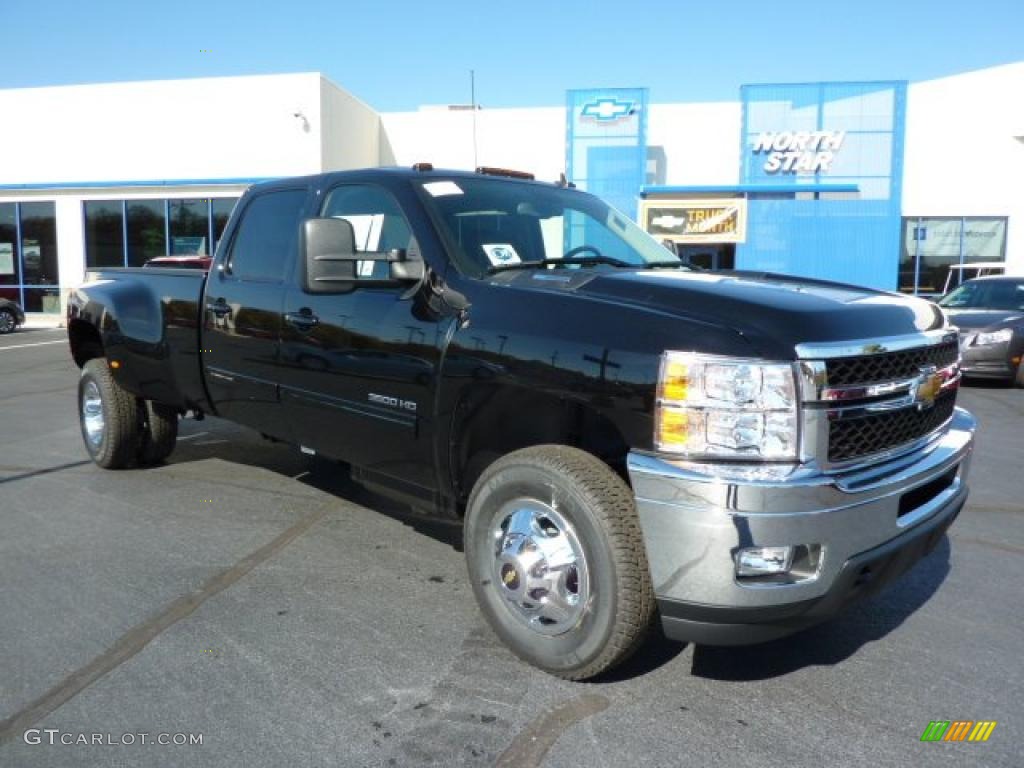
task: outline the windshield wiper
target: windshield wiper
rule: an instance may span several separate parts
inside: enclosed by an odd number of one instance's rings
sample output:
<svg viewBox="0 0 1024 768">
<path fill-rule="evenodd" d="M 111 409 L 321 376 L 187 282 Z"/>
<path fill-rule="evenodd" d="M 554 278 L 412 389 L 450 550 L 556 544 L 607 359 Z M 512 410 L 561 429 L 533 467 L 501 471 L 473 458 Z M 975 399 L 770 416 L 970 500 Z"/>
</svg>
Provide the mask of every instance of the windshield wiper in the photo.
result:
<svg viewBox="0 0 1024 768">
<path fill-rule="evenodd" d="M 589 257 L 568 259 L 560 258 L 553 258 L 525 261 L 507 264 L 495 265 L 488 268 L 487 273 L 492 274 L 504 271 L 534 268 L 548 266 L 587 266 L 599 264 L 606 264 L 618 267 L 629 268 L 642 268 L 644 265 L 635 265 L 615 258 L 604 256 L 593 256 Z"/>
</svg>

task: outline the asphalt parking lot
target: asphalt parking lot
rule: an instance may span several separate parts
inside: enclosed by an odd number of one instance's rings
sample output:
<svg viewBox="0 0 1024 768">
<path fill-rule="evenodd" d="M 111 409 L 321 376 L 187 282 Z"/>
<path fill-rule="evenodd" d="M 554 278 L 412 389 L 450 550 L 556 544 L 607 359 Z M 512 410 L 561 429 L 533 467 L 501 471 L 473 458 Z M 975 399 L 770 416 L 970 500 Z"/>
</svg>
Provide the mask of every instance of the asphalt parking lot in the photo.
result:
<svg viewBox="0 0 1024 768">
<path fill-rule="evenodd" d="M 76 372 L 59 331 L 22 331 L 0 341 L 0 766 L 487 766 L 794 766 L 1021 765 L 1024 637 L 1024 390 L 968 386 L 960 399 L 981 420 L 969 505 L 936 551 L 889 590 L 852 608 L 837 620 L 788 639 L 746 649 L 680 647 L 655 637 L 615 678 L 587 685 L 559 681 L 518 663 L 490 633 L 471 599 L 456 530 L 424 523 L 352 486 L 331 465 L 310 465 L 298 452 L 216 419 L 184 423 L 179 448 L 164 467 L 107 473 L 86 460 L 75 413 Z M 921 743 L 920 736 L 930 720 L 998 720 L 988 743 Z M 141 733 L 202 735 L 201 744 L 60 744 L 61 735 L 102 734 L 105 741 Z M 26 743 L 26 730 L 43 743 Z"/>
</svg>

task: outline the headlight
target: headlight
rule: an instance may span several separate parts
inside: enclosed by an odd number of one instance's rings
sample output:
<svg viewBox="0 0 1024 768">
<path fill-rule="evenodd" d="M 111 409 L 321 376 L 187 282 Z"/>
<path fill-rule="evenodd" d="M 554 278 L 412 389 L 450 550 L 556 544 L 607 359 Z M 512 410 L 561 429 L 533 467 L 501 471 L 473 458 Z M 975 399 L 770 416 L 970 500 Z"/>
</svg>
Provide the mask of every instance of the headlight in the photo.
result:
<svg viewBox="0 0 1024 768">
<path fill-rule="evenodd" d="M 1012 338 L 1013 330 L 1009 328 L 1005 328 L 997 331 L 978 333 L 975 337 L 973 345 L 978 346 L 992 345 L 1007 342 Z"/>
<path fill-rule="evenodd" d="M 733 358 L 700 355 L 670 351 L 663 354 L 658 389 L 655 444 L 658 451 L 680 454 L 690 458 L 719 458 L 793 460 L 797 458 L 798 434 L 797 399 L 793 365 L 786 363 L 762 363 Z"/>
</svg>

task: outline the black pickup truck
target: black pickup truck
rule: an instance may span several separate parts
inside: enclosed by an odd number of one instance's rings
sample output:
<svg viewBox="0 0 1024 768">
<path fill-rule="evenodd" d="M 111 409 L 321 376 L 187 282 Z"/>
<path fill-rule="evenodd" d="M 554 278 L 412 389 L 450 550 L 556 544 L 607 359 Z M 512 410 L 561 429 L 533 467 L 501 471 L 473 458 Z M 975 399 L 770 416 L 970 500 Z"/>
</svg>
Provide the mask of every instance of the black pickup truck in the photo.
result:
<svg viewBox="0 0 1024 768">
<path fill-rule="evenodd" d="M 609 668 L 634 651 L 657 616 L 667 636 L 700 644 L 745 644 L 779 637 L 833 615 L 848 601 L 890 582 L 932 549 L 964 505 L 975 423 L 955 402 L 959 379 L 957 334 L 929 302 L 845 285 L 768 274 L 696 272 L 601 200 L 563 184 L 545 184 L 502 171 L 444 172 L 421 166 L 324 174 L 257 185 L 242 196 L 208 272 L 156 268 L 98 270 L 70 298 L 67 324 L 73 358 L 81 368 L 79 409 L 85 446 L 98 465 L 112 469 L 158 463 L 173 451 L 180 416 L 213 414 L 349 466 L 356 479 L 431 514 L 462 521 L 469 576 L 481 609 L 499 637 L 522 659 L 564 678 L 587 679 Z"/>
</svg>

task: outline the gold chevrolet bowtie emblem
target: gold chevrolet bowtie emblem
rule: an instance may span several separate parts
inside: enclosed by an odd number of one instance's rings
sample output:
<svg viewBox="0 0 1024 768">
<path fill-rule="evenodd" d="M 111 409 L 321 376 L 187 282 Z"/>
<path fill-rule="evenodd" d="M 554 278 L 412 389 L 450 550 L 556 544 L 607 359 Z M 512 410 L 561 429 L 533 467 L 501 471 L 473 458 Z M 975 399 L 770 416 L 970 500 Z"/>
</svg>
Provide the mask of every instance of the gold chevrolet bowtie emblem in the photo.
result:
<svg viewBox="0 0 1024 768">
<path fill-rule="evenodd" d="M 943 383 L 943 376 L 937 372 L 935 366 L 927 366 L 922 368 L 915 393 L 915 402 L 919 410 L 925 410 L 931 408 L 934 404 L 936 399 L 941 391 Z"/>
</svg>

